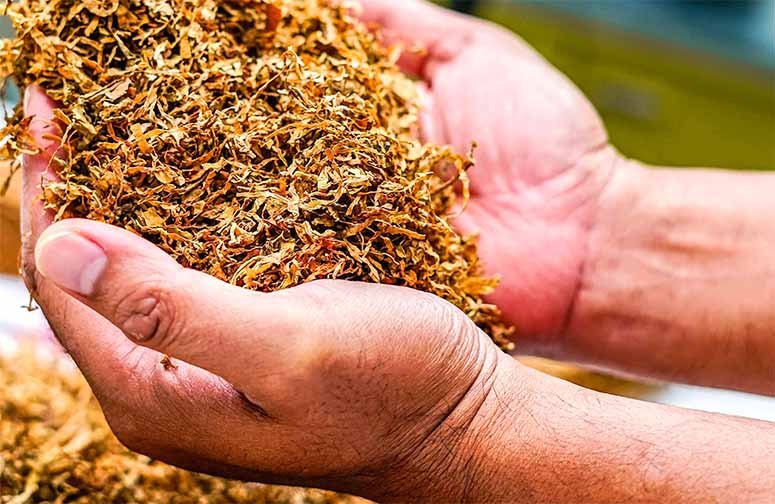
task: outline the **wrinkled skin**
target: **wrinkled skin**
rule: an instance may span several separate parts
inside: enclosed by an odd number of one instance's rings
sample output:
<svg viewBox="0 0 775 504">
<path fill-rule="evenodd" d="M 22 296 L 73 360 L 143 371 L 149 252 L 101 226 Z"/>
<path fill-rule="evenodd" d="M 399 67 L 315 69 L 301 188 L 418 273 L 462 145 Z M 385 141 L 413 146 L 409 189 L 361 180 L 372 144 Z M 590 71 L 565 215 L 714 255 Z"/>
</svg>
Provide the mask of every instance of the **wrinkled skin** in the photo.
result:
<svg viewBox="0 0 775 504">
<path fill-rule="evenodd" d="M 500 406 L 520 397 L 490 397 L 499 382 L 518 395 L 530 390 L 530 374 L 501 352 L 459 311 L 439 298 L 401 288 L 343 282 L 317 282 L 279 293 L 259 294 L 231 287 L 203 274 L 183 269 L 151 244 L 130 233 L 98 223 L 73 219 L 52 225 L 39 200 L 41 178 L 55 177 L 47 165 L 56 148 L 52 102 L 34 86 L 27 91 L 26 112 L 34 118 L 30 129 L 45 153 L 24 159 L 24 267 L 26 280 L 55 332 L 89 380 L 115 432 L 130 448 L 188 468 L 267 482 L 320 486 L 381 499 L 449 495 L 422 476 L 433 468 L 440 477 L 456 463 L 469 463 L 478 456 L 460 432 L 494 422 Z M 429 98 L 422 125 L 428 139 L 466 150 L 474 138 L 478 141 L 470 207 L 457 223 L 463 231 L 481 233 L 481 253 L 490 271 L 502 276 L 503 285 L 493 297 L 528 342 L 551 343 L 559 338 L 571 308 L 583 266 L 586 233 L 593 223 L 596 201 L 616 160 L 599 119 L 579 92 L 523 43 L 497 28 L 417 2 L 365 1 L 365 18 L 383 25 L 390 43 L 418 34 L 428 55 L 405 54 L 402 65 L 425 80 Z M 171 355 L 179 368 L 166 372 L 159 364 L 162 353 Z"/>
<path fill-rule="evenodd" d="M 60 341 L 76 361 L 92 387 L 115 434 L 131 449 L 182 467 L 213 474 L 272 483 L 318 486 L 387 500 L 410 488 L 422 488 L 430 495 L 443 493 L 418 479 L 424 466 L 441 462 L 438 456 L 460 457 L 448 432 L 473 422 L 497 377 L 522 372 L 460 310 L 435 296 L 403 288 L 338 281 L 320 281 L 273 294 L 263 294 L 234 287 L 199 272 L 184 269 L 154 245 L 125 230 L 92 221 L 70 219 L 54 224 L 39 206 L 39 180 L 53 175 L 47 171 L 48 158 L 55 148 L 49 139 L 56 130 L 50 114 L 53 105 L 39 88 L 28 88 L 27 112 L 35 117 L 30 130 L 48 153 L 25 159 L 25 279 Z M 160 364 L 163 354 L 171 355 L 175 368 L 167 369 Z"/>
</svg>

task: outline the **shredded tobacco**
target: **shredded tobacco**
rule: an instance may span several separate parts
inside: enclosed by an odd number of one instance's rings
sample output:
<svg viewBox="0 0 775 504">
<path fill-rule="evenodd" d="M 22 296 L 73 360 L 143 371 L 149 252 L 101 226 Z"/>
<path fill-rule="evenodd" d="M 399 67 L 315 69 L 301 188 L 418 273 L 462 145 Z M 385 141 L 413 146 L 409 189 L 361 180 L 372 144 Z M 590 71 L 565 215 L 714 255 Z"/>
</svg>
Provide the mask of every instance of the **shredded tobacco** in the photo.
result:
<svg viewBox="0 0 775 504">
<path fill-rule="evenodd" d="M 121 226 L 154 242 L 183 265 L 201 270 L 240 287 L 268 292 L 319 279 L 345 279 L 406 286 L 436 294 L 461 308 L 503 348 L 511 347 L 497 308 L 482 299 L 496 287 L 497 279 L 483 277 L 474 238 L 459 236 L 450 226 L 450 214 L 457 205 L 456 187 L 467 187 L 466 171 L 473 161 L 447 148 L 418 142 L 418 97 L 415 83 L 396 68 L 397 51 L 383 48 L 377 36 L 351 16 L 346 6 L 322 0 L 23 0 L 8 7 L 18 37 L 4 42 L 1 72 L 23 86 L 37 84 L 62 106 L 55 112 L 62 131 L 62 151 L 54 164 L 61 180 L 44 184 L 45 202 L 58 218 L 83 217 Z M 11 159 L 36 150 L 25 131 L 28 124 L 18 106 L 5 131 L 2 158 Z"/>
<path fill-rule="evenodd" d="M 198 504 L 210 503 L 293 504 L 367 504 L 360 499 L 316 490 L 305 490 L 237 482 L 187 472 L 130 452 L 113 436 L 85 380 L 72 366 L 65 366 L 60 357 L 42 356 L 38 349 L 28 346 L 17 355 L 0 357 L 0 504 L 49 503 L 92 503 L 96 502 Z"/>
</svg>

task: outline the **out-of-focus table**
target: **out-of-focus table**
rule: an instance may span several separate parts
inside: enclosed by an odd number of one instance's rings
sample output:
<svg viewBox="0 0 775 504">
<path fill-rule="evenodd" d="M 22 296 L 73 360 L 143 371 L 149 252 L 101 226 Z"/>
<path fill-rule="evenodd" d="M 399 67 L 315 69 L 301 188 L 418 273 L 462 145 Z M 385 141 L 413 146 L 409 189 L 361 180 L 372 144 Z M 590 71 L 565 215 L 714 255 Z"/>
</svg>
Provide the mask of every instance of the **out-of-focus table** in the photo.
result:
<svg viewBox="0 0 775 504">
<path fill-rule="evenodd" d="M 18 276 L 0 274 L 0 355 L 10 355 L 16 350 L 18 341 L 22 338 L 33 338 L 43 341 L 51 340 L 51 332 L 45 319 L 39 309 L 31 312 L 26 307 L 29 301 L 29 293 Z"/>
</svg>

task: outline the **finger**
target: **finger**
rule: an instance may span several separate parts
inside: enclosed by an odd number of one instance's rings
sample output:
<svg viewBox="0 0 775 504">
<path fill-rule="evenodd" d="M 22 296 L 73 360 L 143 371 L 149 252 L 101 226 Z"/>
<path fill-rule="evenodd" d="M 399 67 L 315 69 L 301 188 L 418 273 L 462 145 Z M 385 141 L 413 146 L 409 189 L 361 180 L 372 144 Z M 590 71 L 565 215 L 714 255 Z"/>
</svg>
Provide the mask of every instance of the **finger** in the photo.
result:
<svg viewBox="0 0 775 504">
<path fill-rule="evenodd" d="M 71 219 L 52 225 L 41 237 L 36 249 L 36 266 L 45 278 L 81 300 L 116 326 L 133 342 L 172 356 L 212 372 L 237 385 L 254 382 L 257 357 L 261 357 L 261 370 L 268 374 L 272 374 L 272 366 L 294 347 L 294 320 L 302 320 L 302 310 L 292 305 L 276 302 L 276 296 L 257 293 L 231 286 L 203 273 L 185 269 L 151 243 L 125 230 L 92 221 Z"/>
<path fill-rule="evenodd" d="M 49 280 L 41 278 L 38 299 L 52 329 L 77 364 L 98 400 L 113 431 L 125 445 L 134 450 L 168 462 L 195 469 L 209 469 L 230 462 L 242 463 L 247 467 L 256 464 L 256 458 L 267 455 L 260 445 L 252 446 L 234 433 L 248 433 L 249 439 L 267 439 L 271 417 L 247 399 L 229 383 L 206 371 L 179 361 L 172 361 L 173 370 L 162 365 L 162 354 L 151 349 L 138 346 L 106 319 L 58 288 Z M 238 468 L 229 468 L 228 476 L 247 476 Z M 221 450 L 236 455 L 223 460 Z"/>
<path fill-rule="evenodd" d="M 138 346 L 107 320 L 57 287 L 47 279 L 41 277 L 38 300 L 53 331 L 77 364 L 98 400 L 113 430 L 122 442 L 134 450 L 174 463 L 196 467 L 213 457 L 213 446 L 225 447 L 235 454 L 246 447 L 236 445 L 235 432 L 246 432 L 250 426 L 257 438 L 268 427 L 256 421 L 264 416 L 264 412 L 256 409 L 230 384 L 206 371 L 182 362 L 172 361 L 174 369 L 167 369 L 162 363 L 162 353 Z M 264 452 L 254 450 L 256 457 Z M 229 475 L 241 475 L 238 471 Z"/>
<path fill-rule="evenodd" d="M 40 236 L 53 222 L 53 214 L 43 208 L 42 186 L 58 179 L 51 161 L 60 148 L 62 131 L 54 116 L 56 105 L 37 85 L 26 89 L 24 101 L 25 114 L 29 119 L 28 133 L 40 153 L 23 157 L 23 262 L 27 280 L 53 331 L 80 368 L 100 402 L 113 428 L 125 443 L 145 452 L 154 452 L 172 462 L 195 464 L 202 456 L 206 460 L 214 442 L 227 446 L 224 432 L 234 433 L 237 421 L 241 427 L 256 418 L 255 412 L 239 393 L 222 379 L 195 367 L 176 362 L 174 372 L 167 371 L 160 362 L 162 355 L 156 351 L 138 346 L 106 319 L 62 290 L 36 271 L 34 250 Z M 170 441 L 185 454 L 177 459 Z"/>
<path fill-rule="evenodd" d="M 420 106 L 419 124 L 420 128 L 420 141 L 434 143 L 438 145 L 443 145 L 447 143 L 442 125 L 443 119 L 440 108 L 438 107 L 434 96 L 427 83 L 423 82 L 419 82 L 417 86 Z"/>
<path fill-rule="evenodd" d="M 23 99 L 24 116 L 30 119 L 28 130 L 29 135 L 41 152 L 36 156 L 28 156 L 29 159 L 47 164 L 60 145 L 62 132 L 61 127 L 57 121 L 54 112 L 59 105 L 49 97 L 43 89 L 35 85 L 31 85 L 25 91 Z"/>
<path fill-rule="evenodd" d="M 22 242 L 22 267 L 26 283 L 44 312 L 55 334 L 82 369 L 87 378 L 97 386 L 97 381 L 92 378 L 99 373 L 100 366 L 112 366 L 132 350 L 120 333 L 107 321 L 82 305 L 39 275 L 35 267 L 34 249 L 39 237 L 53 222 L 53 214 L 45 209 L 41 194 L 43 184 L 58 180 L 51 162 L 60 145 L 61 129 L 55 118 L 54 111 L 58 105 L 40 88 L 34 85 L 26 88 L 23 103 L 25 115 L 29 119 L 28 133 L 39 152 L 34 155 L 23 156 Z M 80 339 L 70 338 L 71 334 L 81 334 L 90 336 Z"/>
<path fill-rule="evenodd" d="M 25 116 L 29 119 L 28 134 L 40 152 L 35 155 L 24 155 L 22 160 L 23 164 L 22 177 L 22 204 L 21 225 L 24 242 L 22 261 L 24 267 L 33 267 L 33 248 L 39 234 L 52 223 L 53 217 L 50 212 L 45 211 L 41 195 L 43 184 L 58 179 L 51 165 L 51 160 L 60 143 L 61 129 L 55 120 L 54 111 L 57 105 L 45 93 L 42 89 L 36 86 L 30 86 L 25 92 L 23 101 Z"/>
<path fill-rule="evenodd" d="M 78 341 L 69 341 L 68 335 L 73 333 L 96 334 L 108 338 L 111 333 L 116 334 L 117 330 L 104 320 L 37 274 L 34 258 L 34 248 L 41 233 L 53 223 L 53 214 L 45 209 L 42 199 L 42 186 L 58 178 L 52 166 L 52 159 L 60 145 L 61 129 L 55 118 L 54 111 L 58 105 L 39 87 L 32 85 L 25 90 L 23 104 L 25 115 L 29 119 L 28 134 L 38 150 L 37 155 L 23 155 L 22 236 L 23 240 L 22 257 L 23 272 L 28 285 L 47 317 L 52 329 L 76 360 L 83 365 L 83 370 L 87 376 L 94 374 L 93 365 L 111 361 L 104 348 L 109 348 L 118 355 L 125 355 L 131 348 L 116 341 L 109 345 L 95 345 L 93 340 L 88 344 L 80 346 Z M 87 351 L 91 351 L 91 358 L 85 358 Z"/>
<path fill-rule="evenodd" d="M 79 366 L 98 396 L 110 396 L 118 384 L 125 383 L 129 376 L 122 372 L 127 356 L 132 355 L 136 366 L 140 355 L 133 343 L 127 341 L 113 325 L 39 275 L 35 266 L 34 249 L 39 237 L 53 222 L 52 212 L 45 209 L 42 197 L 42 188 L 46 183 L 55 182 L 58 178 L 52 164 L 52 159 L 60 149 L 62 130 L 55 118 L 54 111 L 58 105 L 39 87 L 34 85 L 26 88 L 23 103 L 25 115 L 29 119 L 28 134 L 38 151 L 35 155 L 23 155 L 22 224 L 22 267 L 26 283 L 43 311 L 54 333 Z M 147 357 L 149 365 L 157 363 L 160 357 L 149 353 Z"/>
<path fill-rule="evenodd" d="M 112 430 L 124 444 L 133 450 L 167 462 L 196 470 L 228 469 L 227 477 L 256 477 L 226 465 L 228 463 L 254 467 L 278 457 L 272 450 L 280 451 L 277 441 L 272 438 L 272 417 L 252 404 L 228 382 L 206 371 L 179 361 L 173 361 L 174 369 L 167 369 L 161 363 L 161 353 L 138 346 L 124 337 L 113 325 L 86 306 L 60 291 L 58 296 L 72 300 L 72 305 L 56 304 L 51 310 L 48 304 L 45 311 L 53 329 L 67 345 L 99 402 Z"/>
<path fill-rule="evenodd" d="M 393 0 L 361 0 L 363 11 L 360 17 L 366 22 L 378 25 L 387 44 L 404 46 L 399 63 L 405 72 L 418 76 L 428 81 L 432 81 L 437 65 L 453 59 L 465 46 L 479 24 L 471 18 L 437 6 L 423 0 L 404 0 L 400 2 Z"/>
</svg>

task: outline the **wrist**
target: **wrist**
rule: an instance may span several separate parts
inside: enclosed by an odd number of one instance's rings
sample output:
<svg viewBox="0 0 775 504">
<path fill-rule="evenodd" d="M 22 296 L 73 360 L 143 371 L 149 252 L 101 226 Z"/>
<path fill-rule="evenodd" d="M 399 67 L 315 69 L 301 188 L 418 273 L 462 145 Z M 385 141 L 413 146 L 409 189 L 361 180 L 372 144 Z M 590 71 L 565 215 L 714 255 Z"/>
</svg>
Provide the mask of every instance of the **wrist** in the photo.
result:
<svg viewBox="0 0 775 504">
<path fill-rule="evenodd" d="M 775 281 L 771 249 L 775 241 L 775 226 L 769 218 L 775 208 L 771 195 L 775 187 L 775 176 L 713 170 L 650 168 L 636 162 L 622 159 L 602 197 L 590 236 L 582 282 L 569 323 L 562 357 L 573 361 L 661 380 L 677 381 L 771 393 L 772 364 L 752 357 L 751 348 L 757 348 L 756 354 L 769 355 L 775 347 L 771 336 L 775 326 L 770 300 L 775 299 Z"/>
<path fill-rule="evenodd" d="M 644 223 L 651 219 L 659 220 L 657 209 L 661 195 L 658 190 L 652 192 L 654 173 L 646 166 L 617 154 L 611 178 L 598 199 L 597 208 L 588 234 L 586 254 L 580 284 L 569 315 L 560 356 L 556 357 L 581 363 L 599 364 L 606 361 L 608 353 L 615 349 L 614 344 L 608 344 L 606 338 L 617 331 L 615 325 L 634 315 L 624 300 L 628 286 L 639 284 L 643 270 L 632 265 L 639 259 L 643 243 L 649 241 L 645 234 L 653 230 L 654 222 Z M 625 258 L 634 258 L 631 263 Z"/>
<path fill-rule="evenodd" d="M 612 277 L 610 269 L 618 266 L 616 255 L 621 252 L 621 236 L 628 234 L 634 209 L 648 202 L 650 196 L 645 195 L 643 189 L 650 181 L 653 172 L 642 164 L 625 158 L 614 147 L 609 147 L 600 154 L 584 160 L 588 168 L 593 165 L 597 170 L 608 174 L 595 197 L 594 208 L 587 225 L 583 259 L 580 265 L 578 282 L 568 305 L 561 331 L 555 337 L 536 342 L 532 340 L 519 346 L 530 355 L 565 361 L 587 362 L 587 345 L 590 331 L 596 335 L 600 333 L 597 329 L 606 310 L 610 308 L 612 300 L 607 289 L 607 280 Z M 604 305 L 599 311 L 591 308 L 592 301 L 599 301 L 593 308 Z"/>
<path fill-rule="evenodd" d="M 490 341 L 483 341 L 486 345 L 485 354 L 477 379 L 443 419 L 433 422 L 422 442 L 398 463 L 392 466 L 392 470 L 373 484 L 374 491 L 360 492 L 363 496 L 383 502 L 501 502 L 511 486 L 508 476 L 509 470 L 515 470 L 517 464 L 510 458 L 521 453 L 513 446 L 503 446 L 504 437 L 520 424 L 516 417 L 522 405 L 532 395 L 521 372 L 522 368 L 516 361 L 496 348 Z"/>
<path fill-rule="evenodd" d="M 544 378 L 538 373 L 524 367 L 511 357 L 501 353 L 497 372 L 485 386 L 488 392 L 461 440 L 455 479 L 459 486 L 455 490 L 460 502 L 522 502 L 520 480 L 529 475 L 532 453 L 528 448 L 531 436 L 523 436 L 523 426 L 526 420 L 526 412 L 533 411 L 539 396 L 539 386 L 533 378 Z"/>
</svg>

